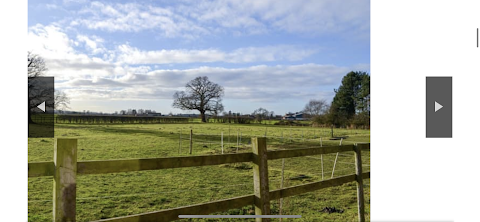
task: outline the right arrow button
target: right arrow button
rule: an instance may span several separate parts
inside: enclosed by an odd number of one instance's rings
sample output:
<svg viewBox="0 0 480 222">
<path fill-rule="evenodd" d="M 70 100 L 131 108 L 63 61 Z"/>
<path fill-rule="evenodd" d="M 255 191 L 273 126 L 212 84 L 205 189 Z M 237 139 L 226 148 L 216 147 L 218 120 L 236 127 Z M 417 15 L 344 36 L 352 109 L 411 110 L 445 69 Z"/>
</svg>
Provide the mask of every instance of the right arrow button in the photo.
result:
<svg viewBox="0 0 480 222">
<path fill-rule="evenodd" d="M 435 112 L 436 112 L 442 108 L 444 107 L 436 101 L 435 102 Z"/>
</svg>

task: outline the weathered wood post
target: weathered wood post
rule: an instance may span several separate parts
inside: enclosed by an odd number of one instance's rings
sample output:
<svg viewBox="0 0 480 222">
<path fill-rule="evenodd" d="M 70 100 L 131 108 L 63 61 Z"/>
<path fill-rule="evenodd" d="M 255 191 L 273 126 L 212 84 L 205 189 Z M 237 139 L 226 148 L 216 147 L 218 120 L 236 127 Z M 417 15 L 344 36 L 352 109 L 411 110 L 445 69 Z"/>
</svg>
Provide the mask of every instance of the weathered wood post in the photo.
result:
<svg viewBox="0 0 480 222">
<path fill-rule="evenodd" d="M 266 137 L 253 137 L 252 140 L 253 164 L 254 190 L 255 200 L 254 198 L 255 212 L 256 215 L 270 215 L 270 205 L 268 175 L 267 154 Z M 256 222 L 268 222 L 271 220 L 268 218 L 256 218 Z"/>
<path fill-rule="evenodd" d="M 56 139 L 54 146 L 54 159 L 55 171 L 53 179 L 53 222 L 76 222 L 76 184 L 77 162 L 77 139 Z"/>
<path fill-rule="evenodd" d="M 180 129 L 179 138 L 179 148 L 178 153 L 179 155 L 181 151 L 181 147 L 182 143 L 181 144 L 182 140 L 181 142 L 182 138 L 182 133 Z"/>
<path fill-rule="evenodd" d="M 359 222 L 364 222 L 365 220 L 364 211 L 365 213 L 364 198 L 363 182 L 362 171 L 361 148 L 361 147 L 356 144 L 354 145 L 355 155 L 355 161 L 356 173 L 357 191 L 358 211 Z"/>
<path fill-rule="evenodd" d="M 237 129 L 237 142 L 236 153 L 238 153 L 239 147 L 239 132 Z"/>
<path fill-rule="evenodd" d="M 192 154 L 193 144 L 193 129 L 191 129 L 190 134 L 190 147 L 189 154 Z"/>
<path fill-rule="evenodd" d="M 224 154 L 224 150 L 223 135 L 223 130 L 221 133 L 221 150 L 222 154 Z"/>
</svg>

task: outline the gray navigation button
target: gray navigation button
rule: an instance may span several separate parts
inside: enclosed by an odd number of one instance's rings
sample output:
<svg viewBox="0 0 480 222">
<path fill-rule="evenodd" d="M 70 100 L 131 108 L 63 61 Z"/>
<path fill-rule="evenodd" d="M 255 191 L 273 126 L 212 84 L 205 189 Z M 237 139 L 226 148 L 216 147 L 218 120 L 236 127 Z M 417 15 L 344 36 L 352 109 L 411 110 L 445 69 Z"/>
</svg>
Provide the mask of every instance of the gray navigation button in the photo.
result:
<svg viewBox="0 0 480 222">
<path fill-rule="evenodd" d="M 452 77 L 426 77 L 426 138 L 452 138 Z"/>
</svg>

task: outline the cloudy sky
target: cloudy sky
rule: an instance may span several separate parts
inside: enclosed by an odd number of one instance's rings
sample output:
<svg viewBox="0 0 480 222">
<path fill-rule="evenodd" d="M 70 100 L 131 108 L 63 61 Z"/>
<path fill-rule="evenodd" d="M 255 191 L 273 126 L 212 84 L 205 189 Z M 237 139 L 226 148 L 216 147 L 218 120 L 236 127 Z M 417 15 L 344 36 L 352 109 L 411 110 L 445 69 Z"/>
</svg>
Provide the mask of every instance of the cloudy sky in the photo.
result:
<svg viewBox="0 0 480 222">
<path fill-rule="evenodd" d="M 331 101 L 342 77 L 350 71 L 370 71 L 370 0 L 284 0 L 258 0 L 228 1 L 224 0 L 132 1 L 41 0 L 28 2 L 28 49 L 45 58 L 49 70 L 47 74 L 55 77 L 56 89 L 64 90 L 71 98 L 71 110 L 84 110 L 110 112 L 129 109 L 151 109 L 164 113 L 193 113 L 172 108 L 173 92 L 183 90 L 186 83 L 198 76 L 208 76 L 210 80 L 225 87 L 224 105 L 226 111 L 249 113 L 261 106 L 278 114 L 300 111 L 310 99 L 324 99 Z"/>
</svg>

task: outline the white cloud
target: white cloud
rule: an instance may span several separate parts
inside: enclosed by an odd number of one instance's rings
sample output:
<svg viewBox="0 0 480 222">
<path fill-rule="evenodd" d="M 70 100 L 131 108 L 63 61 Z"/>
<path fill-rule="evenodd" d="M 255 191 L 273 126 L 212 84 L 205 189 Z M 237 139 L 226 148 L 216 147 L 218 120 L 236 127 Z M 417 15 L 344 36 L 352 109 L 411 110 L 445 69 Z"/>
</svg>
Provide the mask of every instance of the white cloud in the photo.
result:
<svg viewBox="0 0 480 222">
<path fill-rule="evenodd" d="M 45 7 L 50 10 L 54 9 L 58 9 L 60 7 L 54 4 L 46 4 Z"/>
<path fill-rule="evenodd" d="M 187 0 L 168 7 L 160 7 L 151 5 L 152 1 L 146 4 L 132 3 L 113 3 L 91 2 L 88 7 L 82 9 L 80 18 L 70 21 L 72 26 L 82 25 L 90 29 L 110 31 L 137 32 L 144 30 L 158 30 L 162 36 L 171 38 L 178 37 L 193 39 L 203 35 L 218 34 L 228 32 L 237 35 L 249 35 L 262 34 L 277 31 L 310 35 L 318 35 L 336 33 L 343 33 L 344 37 L 368 37 L 370 20 L 370 0 L 302 0 L 292 1 L 264 0 L 260 1 L 256 0 L 233 1 L 221 0 Z"/>
<path fill-rule="evenodd" d="M 103 53 L 107 50 L 103 47 L 103 43 L 105 41 L 101 38 L 97 36 L 93 36 L 89 37 L 85 35 L 77 35 L 77 40 L 84 43 L 86 48 L 92 53 L 90 54 L 96 54 Z"/>
<path fill-rule="evenodd" d="M 90 0 L 63 0 L 63 4 L 82 4 L 87 2 Z"/>
<path fill-rule="evenodd" d="M 56 77 L 57 80 L 70 79 L 81 77 L 87 77 L 98 76 L 105 77 L 114 75 L 115 66 L 114 65 L 98 57 L 91 57 L 83 53 L 77 51 L 74 47 L 80 43 L 71 39 L 59 27 L 52 25 L 46 26 L 40 25 L 36 25 L 29 28 L 27 42 L 29 50 L 36 54 L 38 54 L 45 59 L 46 64 L 48 68 L 47 74 Z M 95 49 L 99 50 L 96 46 Z"/>
<path fill-rule="evenodd" d="M 121 53 L 118 57 L 118 61 L 120 62 L 132 64 L 156 64 L 179 63 L 206 62 L 220 61 L 224 59 L 224 53 L 220 51 L 212 49 L 202 50 L 169 50 L 147 51 L 143 51 L 125 44 L 119 46 L 117 50 Z"/>
<path fill-rule="evenodd" d="M 114 78 L 79 78 L 70 80 L 57 85 L 58 87 L 68 89 L 79 100 L 89 100 L 101 98 L 107 98 L 113 100 L 131 100 L 142 99 L 146 100 L 171 99 L 174 91 L 183 90 L 186 83 L 198 76 L 208 76 L 210 80 L 225 87 L 225 99 L 242 99 L 254 101 L 273 101 L 287 99 L 295 99 L 316 98 L 320 95 L 332 95 L 333 89 L 338 87 L 342 77 L 353 69 L 349 67 L 340 67 L 332 65 L 302 64 L 303 65 L 279 66 L 255 66 L 240 68 L 203 67 L 181 70 L 156 70 L 150 71 L 145 74 L 136 74 L 130 71 L 125 75 Z M 90 90 L 95 90 L 93 95 L 89 94 Z M 141 67 L 137 69 L 149 70 Z"/>
<path fill-rule="evenodd" d="M 298 61 L 315 53 L 319 50 L 300 46 L 285 45 L 241 48 L 226 52 L 216 49 L 192 50 L 167 50 L 145 51 L 140 50 L 127 44 L 121 45 L 114 49 L 110 50 L 103 45 L 105 40 L 94 35 L 90 36 L 79 34 L 76 35 L 75 40 L 71 38 L 60 27 L 53 25 L 46 26 L 40 25 L 36 25 L 29 28 L 28 39 L 28 48 L 34 52 L 41 55 L 45 60 L 49 69 L 48 74 L 54 76 L 59 80 L 100 77 L 105 78 L 115 78 L 119 76 L 124 76 L 151 72 L 151 66 L 144 66 L 136 67 L 131 65 L 146 64 L 203 63 L 215 62 L 236 63 L 262 62 L 283 61 Z M 198 71 L 202 72 L 203 68 L 199 68 Z M 88 51 L 88 55 L 81 51 Z"/>
<path fill-rule="evenodd" d="M 301 47 L 299 46 L 285 45 L 258 47 L 239 48 L 230 52 L 225 52 L 216 49 L 194 50 L 169 50 L 143 51 L 125 44 L 119 46 L 118 50 L 120 53 L 117 60 L 119 62 L 131 64 L 159 64 L 182 63 L 202 63 L 215 62 L 238 63 L 263 62 L 284 61 L 298 61 L 310 56 L 319 51 L 318 49 Z"/>
<path fill-rule="evenodd" d="M 234 1 L 218 0 L 212 1 L 206 0 L 200 1 L 194 0 L 188 1 L 191 5 L 186 5 L 179 7 L 179 13 L 192 18 L 205 25 L 217 25 L 227 29 L 237 29 L 247 34 L 251 34 L 264 33 L 268 31 L 283 31 L 293 33 L 302 33 L 311 35 L 324 34 L 343 32 L 356 32 L 360 31 L 364 34 L 368 34 L 370 21 L 370 0 L 298 0 L 294 1 L 262 0 L 263 1 L 254 0 Z"/>
<path fill-rule="evenodd" d="M 178 37 L 193 38 L 199 35 L 208 33 L 207 30 L 180 16 L 174 13 L 170 9 L 143 5 L 134 3 L 118 4 L 110 4 L 94 1 L 96 2 L 91 2 L 89 6 L 80 11 L 85 17 L 74 20 L 69 24 L 73 26 L 82 25 L 90 29 L 110 31 L 135 32 L 152 29 L 160 30 L 162 35 L 166 37 Z"/>
<path fill-rule="evenodd" d="M 41 51 L 49 54 L 47 56 L 52 56 L 69 53 L 73 52 L 74 50 L 72 46 L 73 41 L 69 39 L 67 35 L 61 31 L 59 27 L 51 25 L 49 26 L 45 26 L 38 24 L 29 28 L 28 39 L 28 49 L 36 51 Z"/>
<path fill-rule="evenodd" d="M 261 62 L 284 61 L 298 61 L 308 57 L 314 54 L 319 51 L 319 49 L 313 48 L 309 48 L 297 46 L 289 45 L 277 45 L 279 46 L 250 47 L 237 49 L 227 55 L 227 59 L 226 61 L 234 63 L 251 62 Z"/>
</svg>

